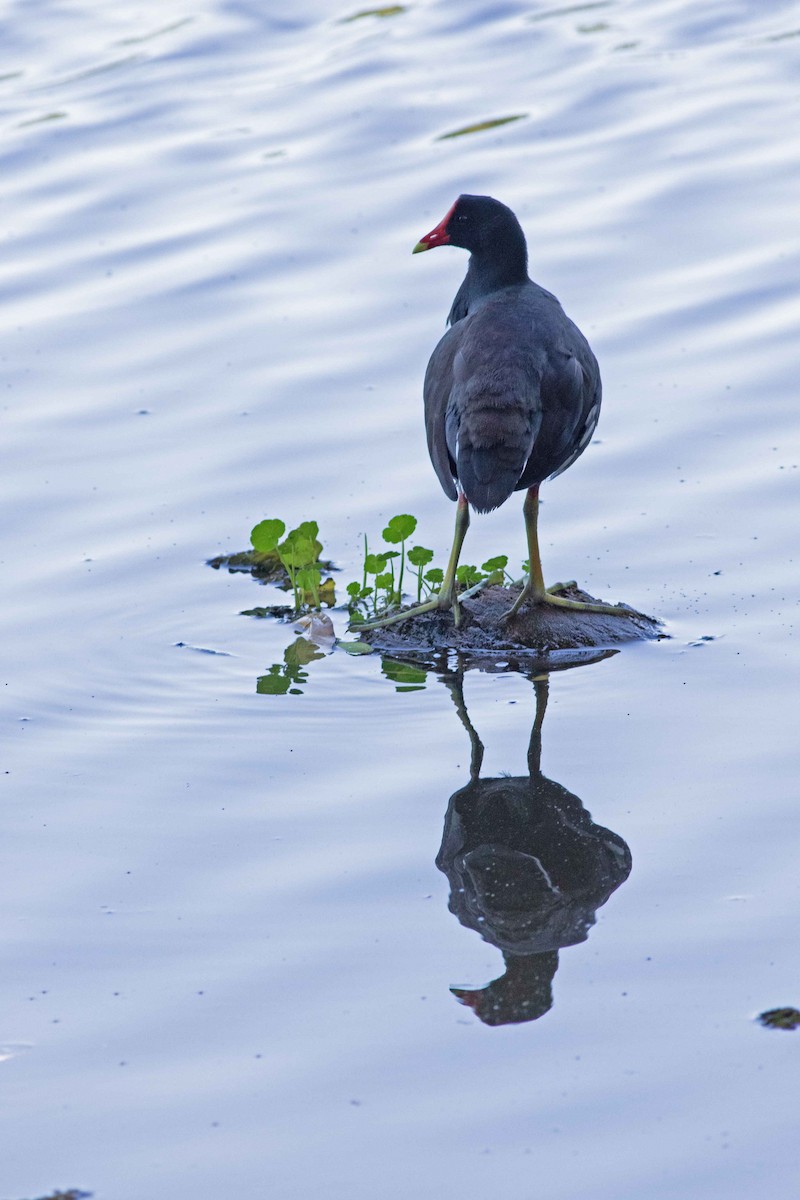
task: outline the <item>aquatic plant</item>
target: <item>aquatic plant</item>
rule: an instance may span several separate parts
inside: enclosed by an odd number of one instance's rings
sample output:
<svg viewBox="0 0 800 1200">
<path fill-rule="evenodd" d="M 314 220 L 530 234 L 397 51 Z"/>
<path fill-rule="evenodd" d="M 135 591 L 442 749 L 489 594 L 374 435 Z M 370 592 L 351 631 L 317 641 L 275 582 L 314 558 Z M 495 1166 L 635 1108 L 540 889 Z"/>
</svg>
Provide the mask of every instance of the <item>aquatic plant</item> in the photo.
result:
<svg viewBox="0 0 800 1200">
<path fill-rule="evenodd" d="M 306 520 L 287 533 L 285 523 L 278 518 L 266 518 L 251 530 L 251 552 L 210 560 L 214 567 L 226 565 L 231 569 L 250 569 L 256 577 L 275 583 L 292 592 L 294 605 L 271 605 L 245 610 L 244 614 L 261 617 L 318 611 L 323 604 L 331 608 L 336 602 L 333 578 L 322 576 L 332 565 L 320 558 L 322 551 L 318 522 Z M 444 569 L 433 565 L 434 551 L 420 544 L 407 544 L 417 530 L 417 518 L 410 514 L 397 514 L 388 521 L 381 535 L 383 544 L 379 550 L 372 547 L 367 535 L 363 534 L 363 556 L 358 579 L 347 583 L 345 590 L 353 624 L 378 618 L 399 609 L 403 605 L 407 573 L 414 579 L 417 604 L 435 596 L 443 583 Z M 496 555 L 479 566 L 461 564 L 457 571 L 457 582 L 463 595 L 486 584 L 515 583 L 507 570 L 508 556 Z"/>
<path fill-rule="evenodd" d="M 330 599 L 322 594 L 326 584 L 322 583 L 320 557 L 322 545 L 318 538 L 319 528 L 316 521 L 304 521 L 284 538 L 286 527 L 282 519 L 270 518 L 260 522 L 252 529 L 250 537 L 253 548 L 259 555 L 276 555 L 285 570 L 294 596 L 294 610 L 298 613 L 307 609 L 319 609 L 323 598 L 328 603 L 333 603 L 333 583 L 329 580 Z"/>
</svg>

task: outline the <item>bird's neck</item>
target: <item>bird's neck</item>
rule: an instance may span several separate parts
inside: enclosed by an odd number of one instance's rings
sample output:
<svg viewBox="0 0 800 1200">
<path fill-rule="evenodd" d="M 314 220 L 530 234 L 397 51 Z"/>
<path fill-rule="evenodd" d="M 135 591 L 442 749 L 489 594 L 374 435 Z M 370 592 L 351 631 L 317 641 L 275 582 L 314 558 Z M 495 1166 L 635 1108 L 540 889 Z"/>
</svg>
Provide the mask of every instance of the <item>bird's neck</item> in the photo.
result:
<svg viewBox="0 0 800 1200">
<path fill-rule="evenodd" d="M 474 300 L 510 286 L 517 285 L 528 281 L 527 260 L 527 248 L 521 228 L 516 236 L 509 237 L 507 232 L 501 244 L 493 245 L 472 253 L 470 257 L 466 281 L 469 291 L 470 298 Z"/>
</svg>

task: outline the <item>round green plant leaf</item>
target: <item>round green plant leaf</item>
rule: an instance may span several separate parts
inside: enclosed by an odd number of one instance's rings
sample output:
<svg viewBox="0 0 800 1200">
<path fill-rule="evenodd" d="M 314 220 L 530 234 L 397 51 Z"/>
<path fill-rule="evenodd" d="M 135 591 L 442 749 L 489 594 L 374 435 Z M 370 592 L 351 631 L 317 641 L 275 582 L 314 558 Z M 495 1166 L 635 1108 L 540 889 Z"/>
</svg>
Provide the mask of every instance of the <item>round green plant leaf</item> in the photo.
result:
<svg viewBox="0 0 800 1200">
<path fill-rule="evenodd" d="M 483 577 L 481 572 L 473 565 L 464 564 L 458 567 L 456 573 L 456 577 L 459 583 L 469 587 L 480 581 Z"/>
<path fill-rule="evenodd" d="M 371 553 L 366 555 L 364 563 L 364 570 L 368 575 L 378 574 L 384 570 L 388 561 L 386 554 L 377 554 Z"/>
<path fill-rule="evenodd" d="M 396 544 L 402 542 L 412 535 L 416 528 L 417 524 L 416 518 L 408 514 L 403 514 L 392 517 L 387 526 L 383 531 L 383 537 L 385 541 L 391 544 Z"/>
<path fill-rule="evenodd" d="M 265 519 L 256 525 L 251 532 L 251 543 L 257 552 L 266 554 L 274 552 L 285 531 L 285 523 L 278 519 Z"/>
<path fill-rule="evenodd" d="M 318 537 L 319 531 L 319 527 L 317 522 L 312 520 L 303 522 L 293 532 L 314 542 Z"/>
<path fill-rule="evenodd" d="M 421 546 L 414 546 L 409 550 L 407 555 L 409 563 L 416 567 L 421 567 L 426 565 L 433 560 L 434 554 L 433 550 L 428 549 Z"/>
<path fill-rule="evenodd" d="M 278 551 L 284 564 L 296 569 L 313 566 L 317 562 L 319 543 L 301 534 L 298 530 L 294 530 L 289 535 L 278 547 Z"/>
<path fill-rule="evenodd" d="M 368 643 L 360 641 L 352 641 L 340 640 L 338 646 L 349 654 L 356 656 L 361 655 L 368 655 L 374 653 L 374 648 Z"/>
</svg>

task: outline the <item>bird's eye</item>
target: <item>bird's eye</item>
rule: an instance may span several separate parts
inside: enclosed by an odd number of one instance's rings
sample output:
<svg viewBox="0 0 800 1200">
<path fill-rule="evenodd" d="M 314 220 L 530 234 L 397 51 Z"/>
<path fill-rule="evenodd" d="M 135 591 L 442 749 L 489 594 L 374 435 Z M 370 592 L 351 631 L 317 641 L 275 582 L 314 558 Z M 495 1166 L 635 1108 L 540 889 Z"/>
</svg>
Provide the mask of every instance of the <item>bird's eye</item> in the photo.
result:
<svg viewBox="0 0 800 1200">
<path fill-rule="evenodd" d="M 459 222 L 464 222 L 468 220 L 467 214 L 457 214 L 455 219 Z"/>
</svg>

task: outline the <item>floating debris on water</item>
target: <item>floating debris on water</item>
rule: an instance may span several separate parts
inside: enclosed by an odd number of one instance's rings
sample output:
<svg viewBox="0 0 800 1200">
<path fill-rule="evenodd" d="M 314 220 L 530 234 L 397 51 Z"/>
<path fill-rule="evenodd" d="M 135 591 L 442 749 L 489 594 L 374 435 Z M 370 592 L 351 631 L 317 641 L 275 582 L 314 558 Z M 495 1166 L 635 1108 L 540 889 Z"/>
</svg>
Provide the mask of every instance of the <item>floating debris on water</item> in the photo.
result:
<svg viewBox="0 0 800 1200">
<path fill-rule="evenodd" d="M 338 23 L 349 23 L 366 18 L 374 17 L 377 18 L 385 18 L 399 15 L 407 11 L 407 6 L 403 5 L 390 5 L 380 7 L 365 9 L 357 12 L 341 19 Z"/>
<path fill-rule="evenodd" d="M 793 1007 L 782 1007 L 762 1012 L 757 1019 L 762 1026 L 772 1029 L 794 1030 L 800 1027 L 800 1010 Z"/>
<path fill-rule="evenodd" d="M 483 121 L 474 123 L 440 135 L 434 140 L 438 141 L 452 139 L 471 134 L 485 131 L 525 119 L 530 115 L 526 113 L 520 113 L 497 118 L 488 119 Z"/>
</svg>

